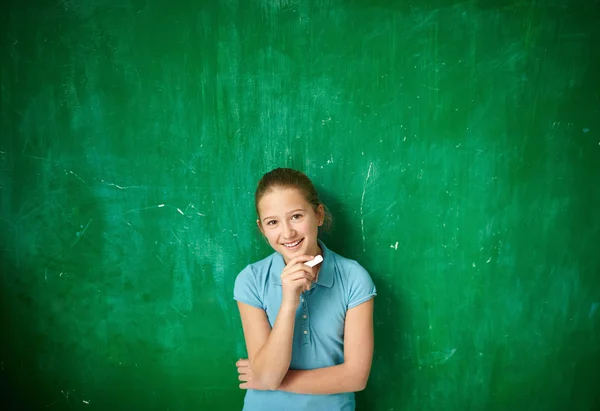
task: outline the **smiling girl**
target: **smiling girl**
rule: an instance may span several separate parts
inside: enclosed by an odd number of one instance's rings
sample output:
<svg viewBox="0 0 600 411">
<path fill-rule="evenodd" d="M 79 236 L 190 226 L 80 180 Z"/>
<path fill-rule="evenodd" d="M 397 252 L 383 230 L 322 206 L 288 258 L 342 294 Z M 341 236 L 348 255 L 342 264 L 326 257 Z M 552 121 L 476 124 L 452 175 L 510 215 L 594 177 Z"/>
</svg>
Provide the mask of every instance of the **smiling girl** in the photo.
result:
<svg viewBox="0 0 600 411">
<path fill-rule="evenodd" d="M 259 182 L 255 194 L 258 227 L 275 252 L 266 258 L 244 268 L 236 278 L 234 292 L 242 322 L 248 357 L 237 362 L 241 389 L 247 389 L 243 411 L 281 410 L 350 411 L 355 409 L 354 393 L 365 388 L 371 367 L 373 352 L 373 298 L 376 294 L 376 289 L 367 271 L 355 261 L 343 257 L 328 249 L 318 237 L 319 227 L 331 221 L 310 179 L 300 171 L 280 167 L 265 174 Z M 319 254 L 324 261 L 312 268 L 304 264 Z"/>
</svg>

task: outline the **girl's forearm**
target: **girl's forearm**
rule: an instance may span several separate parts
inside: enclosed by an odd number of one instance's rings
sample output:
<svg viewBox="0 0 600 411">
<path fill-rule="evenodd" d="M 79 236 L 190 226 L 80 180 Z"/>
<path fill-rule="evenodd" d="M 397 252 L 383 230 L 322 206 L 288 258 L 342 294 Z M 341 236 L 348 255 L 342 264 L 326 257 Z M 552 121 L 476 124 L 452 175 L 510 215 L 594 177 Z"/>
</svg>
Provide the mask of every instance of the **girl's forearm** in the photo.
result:
<svg viewBox="0 0 600 411">
<path fill-rule="evenodd" d="M 310 394 L 319 395 L 361 391 L 365 388 L 368 376 L 361 375 L 359 372 L 355 371 L 347 364 L 341 364 L 339 365 L 309 370 L 289 370 L 278 389 L 284 391 L 302 394 Z"/>
<path fill-rule="evenodd" d="M 265 343 L 251 360 L 251 364 L 254 376 L 268 389 L 273 390 L 277 390 L 289 369 L 291 358 L 296 309 L 282 306 L 278 314 L 273 327 Z"/>
</svg>

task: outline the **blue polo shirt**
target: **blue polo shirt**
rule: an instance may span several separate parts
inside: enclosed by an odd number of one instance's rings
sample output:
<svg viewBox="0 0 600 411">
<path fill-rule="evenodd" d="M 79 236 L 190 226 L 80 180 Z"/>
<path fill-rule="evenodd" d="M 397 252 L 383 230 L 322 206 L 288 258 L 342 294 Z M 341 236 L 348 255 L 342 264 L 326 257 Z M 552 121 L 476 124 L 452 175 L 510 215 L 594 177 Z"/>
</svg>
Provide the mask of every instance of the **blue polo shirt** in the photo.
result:
<svg viewBox="0 0 600 411">
<path fill-rule="evenodd" d="M 305 291 L 301 296 L 296 315 L 290 370 L 306 370 L 343 364 L 344 324 L 347 310 L 364 302 L 376 295 L 376 289 L 367 271 L 355 261 L 343 257 L 330 250 L 319 240 L 324 259 L 316 281 L 309 291 Z M 264 310 L 272 328 L 278 313 L 282 299 L 281 273 L 286 264 L 280 253 L 274 253 L 266 258 L 244 268 L 236 278 L 234 289 L 234 299 L 241 302 Z M 270 391 L 248 390 L 245 396 L 243 411 L 283 410 L 288 411 L 304 410 L 319 411 L 355 411 L 354 393 L 346 393 L 327 395 L 311 395 L 290 393 L 282 391 Z"/>
</svg>

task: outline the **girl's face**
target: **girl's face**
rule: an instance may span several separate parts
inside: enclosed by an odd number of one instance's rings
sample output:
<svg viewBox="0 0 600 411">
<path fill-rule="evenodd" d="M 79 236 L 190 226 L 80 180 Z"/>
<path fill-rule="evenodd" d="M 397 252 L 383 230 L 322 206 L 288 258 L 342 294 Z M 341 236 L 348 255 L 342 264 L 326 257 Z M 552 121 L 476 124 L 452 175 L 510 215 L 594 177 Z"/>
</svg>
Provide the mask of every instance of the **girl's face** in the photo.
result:
<svg viewBox="0 0 600 411">
<path fill-rule="evenodd" d="M 293 258 L 300 255 L 310 255 L 315 256 L 319 253 L 319 249 L 317 240 L 318 226 L 322 225 L 324 214 L 323 206 L 319 205 L 316 211 L 297 188 L 276 188 L 263 195 L 258 204 L 259 218 L 257 222 L 261 231 L 267 239 L 271 247 L 282 255 L 286 264 Z"/>
</svg>

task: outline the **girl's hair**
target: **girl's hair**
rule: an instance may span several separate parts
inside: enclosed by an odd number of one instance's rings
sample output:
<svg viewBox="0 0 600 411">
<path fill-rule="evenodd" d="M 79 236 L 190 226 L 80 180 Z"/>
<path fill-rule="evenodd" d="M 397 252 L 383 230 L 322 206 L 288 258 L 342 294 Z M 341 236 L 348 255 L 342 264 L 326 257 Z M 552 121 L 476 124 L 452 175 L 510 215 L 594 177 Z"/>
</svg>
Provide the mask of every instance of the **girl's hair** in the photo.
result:
<svg viewBox="0 0 600 411">
<path fill-rule="evenodd" d="M 295 188 L 300 191 L 308 203 L 310 203 L 315 211 L 321 203 L 319 199 L 318 194 L 311 181 L 303 172 L 288 168 L 277 168 L 263 175 L 258 183 L 255 194 L 255 204 L 257 215 L 259 214 L 258 205 L 261 198 L 266 194 L 276 188 Z M 324 211 L 324 218 L 322 227 L 326 232 L 330 229 L 332 222 L 331 214 L 325 205 L 323 205 Z"/>
</svg>

